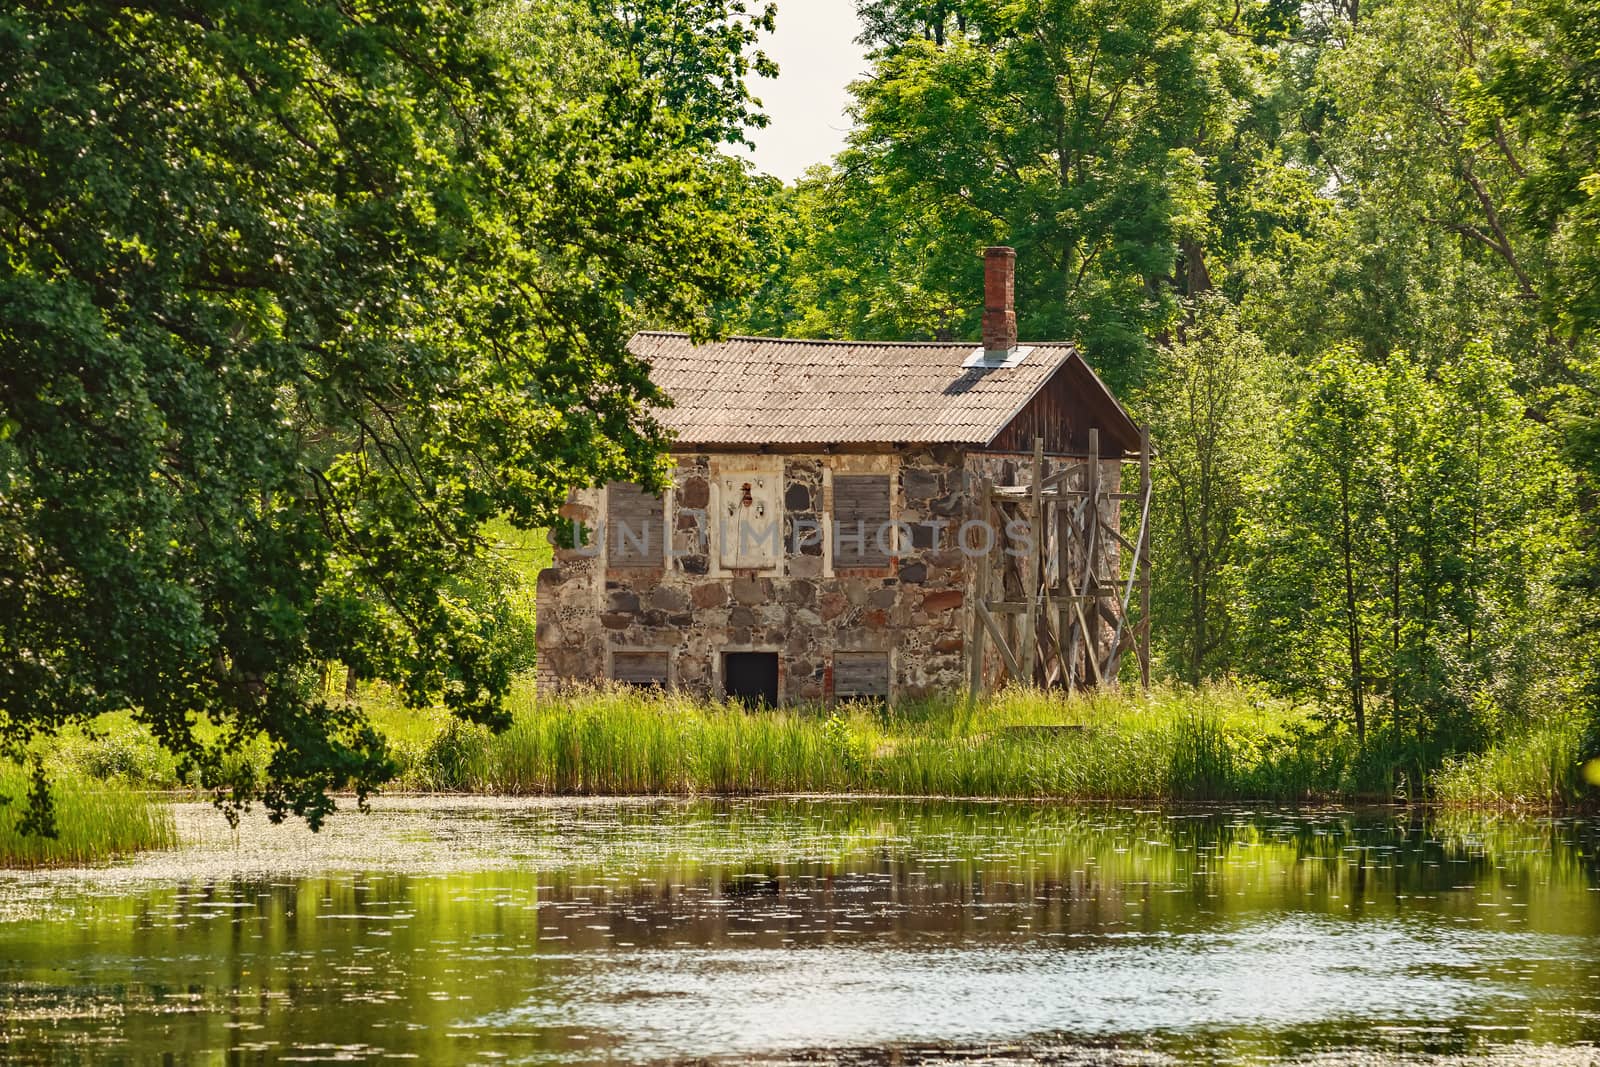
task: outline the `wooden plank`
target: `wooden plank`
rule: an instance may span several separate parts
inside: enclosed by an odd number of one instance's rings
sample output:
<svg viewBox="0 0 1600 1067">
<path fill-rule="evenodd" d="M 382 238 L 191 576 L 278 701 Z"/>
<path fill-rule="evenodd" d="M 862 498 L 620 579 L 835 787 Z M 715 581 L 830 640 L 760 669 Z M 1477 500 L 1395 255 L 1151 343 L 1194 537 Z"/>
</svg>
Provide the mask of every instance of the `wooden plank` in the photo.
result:
<svg viewBox="0 0 1600 1067">
<path fill-rule="evenodd" d="M 991 613 L 997 615 L 1014 615 L 1019 616 L 1025 614 L 1031 606 L 1025 601 L 1001 601 L 987 603 Z M 1057 598 L 1056 603 L 1063 607 L 1069 607 L 1075 603 L 1086 607 L 1096 602 L 1100 598 L 1084 596 L 1065 595 Z"/>
<path fill-rule="evenodd" d="M 1020 503 L 1030 502 L 1033 498 L 1033 491 L 1031 486 L 997 486 L 994 491 L 996 500 Z M 1057 499 L 1063 496 L 1072 497 L 1081 497 L 1083 493 L 1076 491 L 1064 491 L 1050 488 L 1047 483 L 1041 490 L 1040 494 L 1043 499 Z"/>
<path fill-rule="evenodd" d="M 878 534 L 890 520 L 891 481 L 889 475 L 845 475 L 836 473 L 833 477 L 833 519 L 841 533 L 835 541 L 834 567 L 888 566 L 891 558 L 878 546 Z"/>
<path fill-rule="evenodd" d="M 834 695 L 841 699 L 887 699 L 889 695 L 890 673 L 889 655 L 885 652 L 839 652 L 834 655 L 833 673 Z"/>
<path fill-rule="evenodd" d="M 1063 489 L 1061 499 L 1055 506 L 1054 527 L 1056 542 L 1056 589 L 1052 594 L 1056 601 L 1057 623 L 1057 658 L 1061 683 L 1069 692 L 1075 685 L 1076 635 L 1072 628 L 1073 591 L 1070 579 L 1070 558 L 1072 511 L 1067 504 L 1067 497 L 1083 495 Z M 1075 468 L 1075 464 L 1066 467 L 1056 476 L 1063 487 Z"/>
<path fill-rule="evenodd" d="M 1150 532 L 1147 526 L 1141 543 L 1140 562 L 1140 592 L 1141 602 L 1140 635 L 1138 642 L 1138 652 L 1142 686 L 1148 691 L 1150 687 L 1151 675 L 1150 639 L 1152 562 L 1150 558 Z M 1140 464 L 1141 492 L 1146 502 L 1145 508 L 1148 513 L 1153 501 L 1151 462 L 1151 442 L 1148 427 L 1141 429 L 1140 454 Z"/>
<path fill-rule="evenodd" d="M 612 680 L 621 684 L 644 688 L 666 688 L 669 683 L 670 654 L 666 651 L 628 650 L 618 650 L 612 652 Z"/>
<path fill-rule="evenodd" d="M 1120 605 L 1121 609 L 1107 659 L 1107 674 L 1114 679 L 1119 673 L 1120 647 L 1136 580 L 1141 570 L 1141 549 L 1147 539 L 1151 500 L 1147 490 L 1142 507 L 1139 532 L 1137 540 L 1138 548 L 1118 536 L 1134 553 Z"/>
<path fill-rule="evenodd" d="M 1082 588 L 1072 590 L 1084 599 L 1074 607 L 1077 623 L 1084 645 L 1084 660 L 1088 665 L 1094 686 L 1103 685 L 1105 680 L 1100 667 L 1098 641 L 1099 629 L 1096 608 L 1099 602 L 1098 584 L 1096 575 L 1099 538 L 1098 519 L 1101 495 L 1098 443 L 1098 430 L 1090 429 L 1089 434 L 1090 447 L 1086 477 L 1088 491 L 1081 505 L 1082 511 L 1079 524 L 1085 535 L 1085 572 Z M 1096 621 L 1094 626 L 1089 625 L 1091 616 Z"/>
<path fill-rule="evenodd" d="M 1117 528 L 1111 525 L 1102 518 L 1100 524 L 1102 531 L 1110 536 L 1124 549 L 1130 553 L 1138 552 L 1134 543 L 1126 538 Z"/>
<path fill-rule="evenodd" d="M 1044 550 L 1042 521 L 1043 509 L 1042 499 L 1043 463 L 1044 442 L 1042 437 L 1035 437 L 1031 470 L 1031 512 L 1027 517 L 1033 542 L 1032 548 L 1023 564 L 1023 596 L 1026 609 L 1022 617 L 1019 638 L 1021 646 L 1022 684 L 1028 686 L 1035 685 L 1035 670 L 1038 660 L 1038 607 L 1040 580 L 1040 566 Z"/>
<path fill-rule="evenodd" d="M 1048 638 L 1048 642 L 1041 642 L 1041 664 L 1044 688 L 1054 688 L 1065 674 L 1061 656 L 1065 627 L 1058 625 L 1058 610 L 1052 598 L 1052 592 L 1060 583 L 1056 560 L 1051 554 L 1052 538 L 1058 526 L 1058 516 L 1065 503 L 1058 495 L 1045 498 L 1045 515 L 1041 523 L 1040 546 L 1042 564 L 1041 587 L 1040 629 Z"/>
<path fill-rule="evenodd" d="M 997 621 L 983 602 L 979 601 L 975 604 L 976 612 L 993 639 L 1013 679 L 1021 677 L 1021 668 L 1007 641 Z"/>
<path fill-rule="evenodd" d="M 1083 526 L 1086 538 L 1085 553 L 1085 579 L 1083 585 L 1083 592 L 1090 595 L 1098 593 L 1097 563 L 1098 558 L 1100 503 L 1101 498 L 1098 429 L 1090 429 L 1088 467 L 1086 479 L 1087 489 L 1087 509 L 1086 520 Z"/>
<path fill-rule="evenodd" d="M 663 499 L 658 495 L 646 493 L 634 484 L 612 482 L 606 488 L 607 566 L 614 568 L 650 568 L 663 566 L 665 557 L 663 509 Z"/>
<path fill-rule="evenodd" d="M 1066 685 L 1071 691 L 1079 688 L 1079 644 L 1083 635 L 1080 624 L 1083 617 L 1081 600 L 1070 566 L 1070 546 L 1076 538 L 1078 526 L 1086 511 L 1088 502 L 1086 495 L 1074 509 L 1063 517 L 1058 546 L 1061 563 L 1061 585 L 1066 591 L 1062 611 L 1062 625 L 1067 634 L 1063 656 L 1067 669 Z"/>
<path fill-rule="evenodd" d="M 1088 434 L 1089 443 L 1086 478 L 1087 495 L 1083 527 L 1085 538 L 1084 580 L 1081 589 L 1084 595 L 1098 598 L 1099 593 L 1097 572 L 1101 499 L 1099 429 L 1091 428 Z M 1086 644 L 1086 658 L 1097 686 L 1105 683 L 1100 667 L 1098 638 L 1100 631 L 1097 616 L 1092 626 L 1080 607 L 1078 615 Z"/>
</svg>

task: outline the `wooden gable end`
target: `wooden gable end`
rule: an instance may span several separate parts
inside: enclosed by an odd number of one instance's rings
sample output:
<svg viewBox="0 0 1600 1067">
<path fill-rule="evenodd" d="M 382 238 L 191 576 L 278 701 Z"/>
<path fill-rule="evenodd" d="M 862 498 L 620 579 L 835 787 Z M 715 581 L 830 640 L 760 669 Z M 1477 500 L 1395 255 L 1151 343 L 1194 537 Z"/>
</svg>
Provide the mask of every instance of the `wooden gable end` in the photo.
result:
<svg viewBox="0 0 1600 1067">
<path fill-rule="evenodd" d="M 1056 455 L 1087 455 L 1089 429 L 1100 430 L 1100 455 L 1108 460 L 1138 455 L 1140 448 L 1140 431 L 1081 358 L 1068 359 L 981 452 L 1031 454 L 1035 438 L 1043 438 L 1045 453 Z"/>
</svg>

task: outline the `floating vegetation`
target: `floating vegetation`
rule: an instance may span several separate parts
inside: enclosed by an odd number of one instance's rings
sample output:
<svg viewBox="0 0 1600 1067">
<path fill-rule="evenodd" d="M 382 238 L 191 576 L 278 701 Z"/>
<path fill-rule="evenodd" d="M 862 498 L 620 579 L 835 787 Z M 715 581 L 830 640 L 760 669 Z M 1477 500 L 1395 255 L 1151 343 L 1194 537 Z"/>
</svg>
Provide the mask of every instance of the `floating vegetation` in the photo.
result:
<svg viewBox="0 0 1600 1067">
<path fill-rule="evenodd" d="M 171 1049 L 212 1050 L 229 1061 L 510 1062 L 560 1067 L 594 1063 L 1072 1065 L 1213 1063 L 1244 1066 L 1592 1064 L 1600 999 L 1600 828 L 1582 819 L 1520 819 L 1466 812 L 1091 805 L 1015 801 L 872 798 L 506 798 L 389 796 L 366 814 L 342 813 L 317 833 L 252 811 L 233 832 L 208 804 L 175 804 L 185 846 L 98 871 L 39 871 L 0 877 L 0 992 L 7 998 L 0 1059 L 17 1065 L 96 1061 L 157 1062 Z"/>
</svg>

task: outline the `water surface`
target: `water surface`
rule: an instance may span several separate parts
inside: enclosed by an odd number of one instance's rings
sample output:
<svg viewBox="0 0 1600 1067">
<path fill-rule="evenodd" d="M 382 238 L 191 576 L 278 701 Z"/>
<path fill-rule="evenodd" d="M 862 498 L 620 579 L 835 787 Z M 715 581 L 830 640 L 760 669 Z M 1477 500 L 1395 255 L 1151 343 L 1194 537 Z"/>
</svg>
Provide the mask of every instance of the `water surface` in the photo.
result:
<svg viewBox="0 0 1600 1067">
<path fill-rule="evenodd" d="M 188 847 L 104 870 L 0 874 L 0 1060 L 9 1063 L 168 1063 L 369 1062 L 587 1064 L 691 1061 L 1173 1063 L 1600 1062 L 1600 828 L 1581 821 L 1429 820 L 1395 811 L 1298 813 L 1260 810 L 1180 812 L 1031 804 L 819 799 L 601 802 L 389 800 L 370 815 L 339 815 L 322 835 L 250 819 L 236 836 L 204 805 L 179 810 Z"/>
</svg>

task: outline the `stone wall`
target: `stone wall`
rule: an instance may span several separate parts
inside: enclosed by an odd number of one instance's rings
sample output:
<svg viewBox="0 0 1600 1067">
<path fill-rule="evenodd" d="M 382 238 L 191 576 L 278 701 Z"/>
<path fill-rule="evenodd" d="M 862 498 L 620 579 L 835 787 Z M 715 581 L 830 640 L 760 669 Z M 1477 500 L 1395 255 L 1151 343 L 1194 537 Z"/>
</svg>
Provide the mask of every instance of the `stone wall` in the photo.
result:
<svg viewBox="0 0 1600 1067">
<path fill-rule="evenodd" d="M 937 447 L 900 454 L 761 455 L 700 454 L 680 455 L 664 503 L 664 524 L 670 531 L 671 551 L 660 541 L 661 557 L 656 567 L 612 567 L 601 551 L 556 548 L 555 565 L 540 575 L 537 598 L 540 689 L 605 682 L 610 676 L 611 655 L 618 651 L 666 652 L 671 686 L 711 699 L 723 693 L 723 652 L 760 651 L 778 654 L 780 700 L 791 703 L 822 703 L 836 698 L 832 666 L 837 653 L 887 653 L 891 701 L 965 690 L 968 679 L 964 656 L 975 568 L 956 543 L 962 523 L 977 517 L 971 492 L 985 476 L 998 485 L 1028 484 L 1032 460 Z M 893 557 L 888 567 L 834 567 L 830 530 L 835 475 L 883 474 L 891 478 L 891 520 L 898 523 Z M 722 486 L 731 478 L 770 478 L 782 533 L 782 556 L 767 568 L 725 567 L 716 516 L 730 513 Z M 583 490 L 572 493 L 562 517 L 594 530 L 606 517 L 606 491 Z M 1083 489 L 1087 468 L 1081 460 L 1046 459 L 1046 478 L 1068 467 L 1068 489 Z M 1117 575 L 1115 542 L 1104 541 L 1101 575 Z M 1100 476 L 1111 489 L 1119 488 L 1120 464 L 1107 460 Z M 1107 500 L 1101 516 L 1115 527 L 1118 504 Z M 1082 557 L 1074 545 L 1069 553 L 1076 574 Z M 1106 623 L 1099 638 L 1108 645 L 1113 627 Z"/>
<path fill-rule="evenodd" d="M 778 653 L 780 697 L 784 702 L 825 702 L 834 698 L 832 662 L 838 652 L 880 652 L 888 655 L 892 700 L 916 698 L 964 685 L 965 571 L 953 541 L 964 515 L 963 452 L 935 447 L 897 455 L 761 455 L 695 454 L 679 456 L 664 508 L 673 548 L 653 567 L 611 568 L 603 552 L 556 548 L 555 565 L 539 577 L 537 600 L 540 688 L 605 681 L 611 653 L 618 650 L 668 651 L 672 684 L 701 697 L 722 694 L 722 652 L 765 651 Z M 879 473 L 891 477 L 891 520 L 898 521 L 893 558 L 887 567 L 833 568 L 831 537 L 816 534 L 831 525 L 833 476 Z M 696 513 L 728 514 L 719 483 L 752 472 L 776 480 L 784 550 L 775 567 L 731 569 L 723 564 L 717 524 Z M 572 493 L 562 517 L 593 529 L 605 519 L 605 490 L 583 490 Z"/>
</svg>

